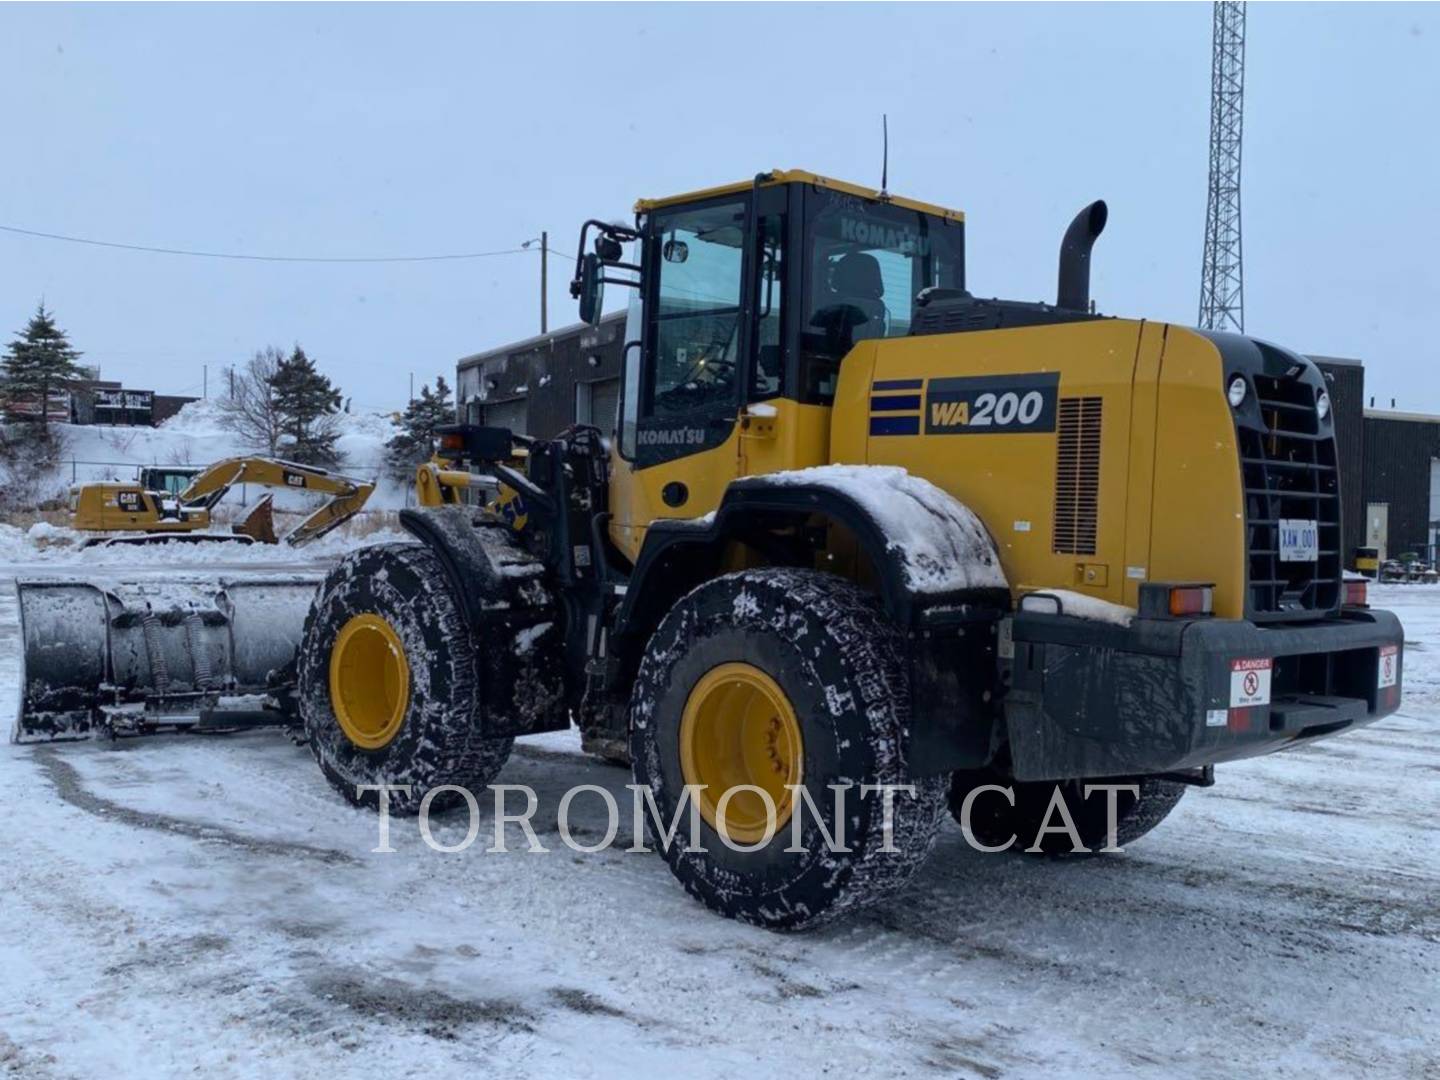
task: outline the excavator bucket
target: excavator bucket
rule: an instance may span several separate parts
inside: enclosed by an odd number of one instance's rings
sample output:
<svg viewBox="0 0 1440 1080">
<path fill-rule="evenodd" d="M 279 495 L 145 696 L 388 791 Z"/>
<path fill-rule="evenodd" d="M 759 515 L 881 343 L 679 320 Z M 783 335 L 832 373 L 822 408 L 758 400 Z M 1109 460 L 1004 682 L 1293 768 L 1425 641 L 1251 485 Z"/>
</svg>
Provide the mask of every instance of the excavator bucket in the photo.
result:
<svg viewBox="0 0 1440 1080">
<path fill-rule="evenodd" d="M 17 581 L 24 660 L 21 709 L 14 732 L 15 741 L 36 741 L 178 729 L 288 723 L 294 661 L 308 611 L 321 579 L 319 575 L 289 574 L 260 577 L 88 581 L 31 579 Z"/>
<path fill-rule="evenodd" d="M 329 501 L 314 511 L 288 534 L 284 538 L 286 543 L 292 546 L 302 546 L 325 535 L 342 524 L 361 511 L 376 487 L 374 482 L 346 481 L 353 486 L 350 491 L 337 494 Z"/>
<path fill-rule="evenodd" d="M 273 495 L 267 493 L 260 498 L 242 520 L 231 527 L 234 535 L 247 536 L 256 541 L 267 544 L 277 544 L 279 540 L 274 526 L 273 505 Z"/>
</svg>

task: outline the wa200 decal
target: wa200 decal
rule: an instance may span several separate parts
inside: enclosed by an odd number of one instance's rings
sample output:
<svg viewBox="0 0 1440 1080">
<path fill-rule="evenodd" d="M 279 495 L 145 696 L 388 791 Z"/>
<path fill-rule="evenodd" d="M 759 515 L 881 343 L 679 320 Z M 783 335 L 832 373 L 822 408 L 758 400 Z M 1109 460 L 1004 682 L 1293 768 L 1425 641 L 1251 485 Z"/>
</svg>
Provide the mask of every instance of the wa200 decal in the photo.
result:
<svg viewBox="0 0 1440 1080">
<path fill-rule="evenodd" d="M 941 378 L 928 380 L 924 416 L 926 434 L 1007 434 L 1055 431 L 1059 373 L 1034 373 L 1000 376 Z"/>
</svg>

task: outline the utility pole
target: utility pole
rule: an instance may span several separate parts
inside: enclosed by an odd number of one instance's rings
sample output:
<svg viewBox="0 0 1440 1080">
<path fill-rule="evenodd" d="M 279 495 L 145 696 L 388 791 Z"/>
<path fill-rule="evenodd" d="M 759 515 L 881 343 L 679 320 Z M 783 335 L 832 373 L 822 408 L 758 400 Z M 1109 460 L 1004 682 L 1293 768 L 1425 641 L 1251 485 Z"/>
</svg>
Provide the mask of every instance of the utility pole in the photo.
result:
<svg viewBox="0 0 1440 1080">
<path fill-rule="evenodd" d="M 1223 0 L 1213 5 L 1212 83 L 1209 146 L 1209 177 L 1199 316 L 1199 325 L 1202 329 L 1244 331 L 1240 188 L 1246 3 Z"/>
<path fill-rule="evenodd" d="M 541 270 L 540 301 L 540 320 L 541 334 L 546 334 L 548 329 L 547 310 L 548 261 L 548 232 L 542 230 L 540 244 L 540 262 Z"/>
<path fill-rule="evenodd" d="M 202 366 L 202 398 L 208 399 L 208 363 Z"/>
<path fill-rule="evenodd" d="M 413 371 L 409 375 L 409 393 L 408 400 L 413 402 L 414 396 L 413 382 L 414 378 Z"/>
</svg>

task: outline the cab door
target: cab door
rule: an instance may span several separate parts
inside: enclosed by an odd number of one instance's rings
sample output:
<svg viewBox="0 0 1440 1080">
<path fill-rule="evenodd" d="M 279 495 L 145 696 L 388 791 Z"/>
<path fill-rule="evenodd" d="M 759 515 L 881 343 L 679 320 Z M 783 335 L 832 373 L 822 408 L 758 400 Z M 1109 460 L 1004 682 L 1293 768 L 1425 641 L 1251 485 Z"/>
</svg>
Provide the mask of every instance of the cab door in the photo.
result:
<svg viewBox="0 0 1440 1080">
<path fill-rule="evenodd" d="M 627 372 L 620 444 L 611 483 L 612 539 L 632 560 L 639 552 L 648 523 L 657 518 L 695 518 L 714 510 L 739 469 L 737 418 L 749 372 L 751 296 L 751 196 L 747 192 L 653 211 L 644 231 L 642 302 L 638 341 L 626 347 Z"/>
</svg>

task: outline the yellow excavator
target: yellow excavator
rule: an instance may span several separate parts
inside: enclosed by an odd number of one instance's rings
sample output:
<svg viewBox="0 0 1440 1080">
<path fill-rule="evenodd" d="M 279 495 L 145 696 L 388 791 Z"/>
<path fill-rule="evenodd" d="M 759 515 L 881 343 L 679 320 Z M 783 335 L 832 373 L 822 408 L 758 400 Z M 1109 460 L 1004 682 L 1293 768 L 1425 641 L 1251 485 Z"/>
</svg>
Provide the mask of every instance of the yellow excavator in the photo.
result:
<svg viewBox="0 0 1440 1080">
<path fill-rule="evenodd" d="M 199 471 L 177 492 L 174 482 L 163 488 L 146 483 L 152 470 L 143 470 L 135 483 L 87 483 L 72 488 L 70 523 L 76 530 L 120 534 L 91 542 L 151 542 L 178 539 L 204 541 L 280 542 L 273 525 L 272 495 L 266 493 L 229 533 L 211 531 L 213 507 L 237 484 L 323 494 L 331 497 L 282 538 L 290 546 L 299 546 L 321 537 L 363 509 L 376 484 L 338 475 L 316 467 L 264 457 L 236 457 L 221 460 Z"/>
</svg>

